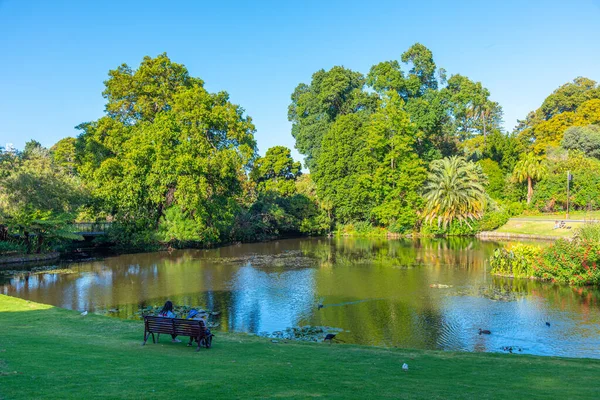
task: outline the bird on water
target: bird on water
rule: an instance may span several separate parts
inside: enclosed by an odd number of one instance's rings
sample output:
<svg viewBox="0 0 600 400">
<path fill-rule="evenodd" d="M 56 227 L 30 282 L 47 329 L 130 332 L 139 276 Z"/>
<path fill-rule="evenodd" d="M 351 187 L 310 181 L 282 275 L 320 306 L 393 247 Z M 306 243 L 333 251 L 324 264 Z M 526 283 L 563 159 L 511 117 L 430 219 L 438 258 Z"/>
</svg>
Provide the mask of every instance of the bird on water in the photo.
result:
<svg viewBox="0 0 600 400">
<path fill-rule="evenodd" d="M 479 331 L 479 335 L 484 334 L 491 334 L 491 331 L 489 330 L 482 330 L 480 327 Z"/>
<path fill-rule="evenodd" d="M 324 341 L 329 341 L 331 345 L 332 340 L 335 339 L 336 335 L 337 334 L 327 334 L 324 339 L 323 341 L 326 342 Z"/>
</svg>

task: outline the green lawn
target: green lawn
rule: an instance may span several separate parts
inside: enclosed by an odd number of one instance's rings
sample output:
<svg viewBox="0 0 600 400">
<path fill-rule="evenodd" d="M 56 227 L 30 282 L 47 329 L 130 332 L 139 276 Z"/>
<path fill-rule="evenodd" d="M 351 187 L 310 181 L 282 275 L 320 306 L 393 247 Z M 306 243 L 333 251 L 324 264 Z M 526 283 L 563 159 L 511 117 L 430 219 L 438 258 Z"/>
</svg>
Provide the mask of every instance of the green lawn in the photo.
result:
<svg viewBox="0 0 600 400">
<path fill-rule="evenodd" d="M 538 236 L 561 237 L 567 238 L 572 237 L 577 228 L 585 223 L 581 221 L 600 220 L 600 211 L 593 211 L 589 212 L 577 211 L 569 214 L 569 220 L 564 221 L 566 225 L 571 227 L 571 229 L 554 229 L 555 221 L 562 221 L 566 218 L 564 213 L 551 213 L 531 216 L 529 215 L 523 215 L 510 219 L 506 224 L 494 231 L 500 233 L 534 235 Z"/>
<path fill-rule="evenodd" d="M 554 229 L 555 222 L 551 221 L 536 221 L 538 220 L 525 221 L 509 220 L 506 224 L 494 231 L 501 233 L 522 234 L 543 236 L 562 237 L 572 237 L 575 229 L 582 224 L 574 223 L 566 223 L 573 228 L 569 229 Z"/>
<path fill-rule="evenodd" d="M 600 220 L 600 210 L 596 210 L 594 211 L 573 211 L 569 213 L 569 220 Z M 535 215 L 522 215 L 514 218 L 525 218 L 534 220 L 537 219 L 549 219 L 564 220 L 567 214 L 563 211 L 564 212 L 550 213 L 546 213 Z"/>
<path fill-rule="evenodd" d="M 487 399 L 525 398 L 529 399 L 568 398 L 599 398 L 598 377 L 600 373 L 600 360 L 539 357 L 511 354 L 461 353 L 376 348 L 338 344 L 331 345 L 307 343 L 272 343 L 266 339 L 245 335 L 219 333 L 210 350 L 203 349 L 198 353 L 182 344 L 174 344 L 163 337 L 161 344 L 141 346 L 143 327 L 140 321 L 127 321 L 91 314 L 84 317 L 75 312 L 0 295 L 0 399 L 50 398 L 57 399 L 123 398 L 165 399 L 188 398 L 271 398 L 378 399 L 382 398 L 423 399 L 472 398 Z M 408 372 L 401 371 L 403 361 L 411 367 Z"/>
</svg>

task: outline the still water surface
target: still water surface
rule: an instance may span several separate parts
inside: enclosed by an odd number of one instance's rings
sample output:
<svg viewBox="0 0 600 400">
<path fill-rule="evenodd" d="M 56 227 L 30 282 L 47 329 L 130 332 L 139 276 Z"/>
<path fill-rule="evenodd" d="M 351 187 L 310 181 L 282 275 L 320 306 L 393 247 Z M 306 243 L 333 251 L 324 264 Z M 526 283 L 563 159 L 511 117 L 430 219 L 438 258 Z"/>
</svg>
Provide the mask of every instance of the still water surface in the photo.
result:
<svg viewBox="0 0 600 400">
<path fill-rule="evenodd" d="M 169 298 L 177 304 L 198 306 L 221 312 L 218 330 L 256 333 L 277 331 L 290 327 L 310 325 L 335 327 L 345 330 L 337 336 L 345 342 L 411 348 L 501 352 L 506 345 L 530 354 L 600 358 L 600 291 L 555 285 L 526 280 L 514 280 L 490 276 L 486 260 L 500 243 L 467 238 L 406 240 L 336 239 L 316 238 L 239 245 L 209 250 L 190 250 L 117 256 L 98 261 L 70 264 L 67 271 L 0 277 L 0 293 L 71 309 L 95 311 L 118 309 L 113 315 L 123 318 L 134 318 L 140 306 L 159 305 Z M 492 335 L 478 335 L 479 328 L 492 330 Z"/>
</svg>

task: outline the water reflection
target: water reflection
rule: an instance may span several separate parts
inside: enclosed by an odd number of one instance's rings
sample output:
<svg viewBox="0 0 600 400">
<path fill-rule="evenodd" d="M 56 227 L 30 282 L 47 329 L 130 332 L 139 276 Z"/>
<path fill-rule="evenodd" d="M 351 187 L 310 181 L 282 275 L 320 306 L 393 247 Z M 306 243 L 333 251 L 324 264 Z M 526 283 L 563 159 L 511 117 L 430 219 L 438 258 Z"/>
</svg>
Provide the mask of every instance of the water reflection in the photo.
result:
<svg viewBox="0 0 600 400">
<path fill-rule="evenodd" d="M 118 308 L 116 315 L 125 319 L 134 316 L 140 306 L 159 305 L 169 298 L 178 304 L 197 305 L 221 312 L 219 329 L 257 333 L 281 330 L 291 326 L 322 325 L 345 329 L 339 337 L 347 342 L 413 348 L 478 351 L 500 351 L 506 346 L 521 348 L 526 353 L 600 358 L 600 291 L 566 287 L 525 280 L 514 280 L 489 276 L 486 260 L 499 244 L 468 238 L 405 240 L 306 239 L 234 246 L 211 250 L 195 250 L 127 255 L 94 262 L 71 264 L 68 271 L 34 274 L 18 274 L 0 279 L 0 293 L 77 310 L 98 310 Z M 477 335 L 478 328 L 491 329 L 492 335 Z"/>
</svg>

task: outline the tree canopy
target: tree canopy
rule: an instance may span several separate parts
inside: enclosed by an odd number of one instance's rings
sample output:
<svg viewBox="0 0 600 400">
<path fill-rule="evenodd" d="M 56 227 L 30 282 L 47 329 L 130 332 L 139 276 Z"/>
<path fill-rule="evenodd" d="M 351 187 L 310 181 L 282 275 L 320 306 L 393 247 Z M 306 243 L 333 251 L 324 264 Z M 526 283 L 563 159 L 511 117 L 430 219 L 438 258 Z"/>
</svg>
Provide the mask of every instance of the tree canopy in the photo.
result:
<svg viewBox="0 0 600 400">
<path fill-rule="evenodd" d="M 205 242 L 216 241 L 223 229 L 222 225 L 231 223 L 233 205 L 231 198 L 242 191 L 239 177 L 255 158 L 254 126 L 242 108 L 230 102 L 226 92 L 212 94 L 206 91 L 201 80 L 189 77 L 187 70 L 181 65 L 172 63 L 164 53 L 155 59 L 146 57 L 136 72 L 125 64 L 110 72 L 105 91 L 107 116 L 78 127 L 82 131 L 77 144 L 81 174 L 91 185 L 95 194 L 104 199 L 110 211 L 127 219 L 145 220 L 149 226 L 155 226 L 169 207 L 176 206 L 189 218 L 194 220 L 198 236 Z"/>
<path fill-rule="evenodd" d="M 0 151 L 0 240 L 6 240 L 8 228 L 18 233 L 29 251 L 38 251 L 58 237 L 73 237 L 67 226 L 76 218 L 114 221 L 107 241 L 142 249 L 156 243 L 185 246 L 268 239 L 288 236 L 322 234 L 352 226 L 396 233 L 452 234 L 471 233 L 476 229 L 493 229 L 508 219 L 510 209 L 555 210 L 568 202 L 563 190 L 566 170 L 575 175 L 570 202 L 575 208 L 600 208 L 595 199 L 600 191 L 600 178 L 596 178 L 600 153 L 600 86 L 591 79 L 580 77 L 556 89 L 510 133 L 502 129 L 502 109 L 485 85 L 459 73 L 450 74 L 436 64 L 431 50 L 417 42 L 395 59 L 376 63 L 365 74 L 340 66 L 315 71 L 308 83 L 299 83 L 292 93 L 288 113 L 296 148 L 303 155 L 306 172 L 285 146 L 273 146 L 259 157 L 253 121 L 225 92 L 211 93 L 205 89 L 203 80 L 192 76 L 184 65 L 173 62 L 165 53 L 143 59 L 136 69 L 124 64 L 110 71 L 104 84 L 105 114 L 99 119 L 78 124 L 79 136 L 63 138 L 48 150 L 35 140 L 27 143 L 22 151 Z"/>
</svg>

